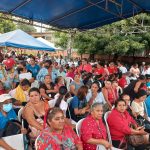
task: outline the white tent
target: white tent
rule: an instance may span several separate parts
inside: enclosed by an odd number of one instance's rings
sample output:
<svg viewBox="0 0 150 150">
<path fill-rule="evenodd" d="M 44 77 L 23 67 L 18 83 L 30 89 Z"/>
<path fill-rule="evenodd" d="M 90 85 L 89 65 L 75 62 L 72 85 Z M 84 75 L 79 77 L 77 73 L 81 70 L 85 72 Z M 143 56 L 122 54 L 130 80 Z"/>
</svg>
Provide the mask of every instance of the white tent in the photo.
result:
<svg viewBox="0 0 150 150">
<path fill-rule="evenodd" d="M 58 47 L 60 48 L 58 48 L 53 45 L 55 44 L 48 41 L 41 37 L 40 37 L 36 39 L 43 43 L 55 49 L 56 50 L 62 50 L 62 48 Z"/>
</svg>

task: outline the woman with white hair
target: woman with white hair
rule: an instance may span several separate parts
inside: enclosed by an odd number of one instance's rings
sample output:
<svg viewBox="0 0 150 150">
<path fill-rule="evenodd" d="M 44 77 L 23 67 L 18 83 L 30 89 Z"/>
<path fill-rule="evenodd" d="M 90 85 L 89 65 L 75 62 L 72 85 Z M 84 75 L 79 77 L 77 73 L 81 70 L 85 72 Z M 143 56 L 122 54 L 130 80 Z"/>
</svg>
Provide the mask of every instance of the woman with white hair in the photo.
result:
<svg viewBox="0 0 150 150">
<path fill-rule="evenodd" d="M 103 114 L 103 105 L 100 103 L 94 103 L 91 107 L 91 111 L 90 115 L 85 118 L 82 123 L 81 128 L 81 139 L 83 143 L 83 149 L 86 150 L 96 150 L 97 145 L 103 145 L 106 149 L 110 149 L 111 148 L 111 144 L 108 142 L 107 138 L 107 134 L 105 125 L 102 118 Z"/>
</svg>

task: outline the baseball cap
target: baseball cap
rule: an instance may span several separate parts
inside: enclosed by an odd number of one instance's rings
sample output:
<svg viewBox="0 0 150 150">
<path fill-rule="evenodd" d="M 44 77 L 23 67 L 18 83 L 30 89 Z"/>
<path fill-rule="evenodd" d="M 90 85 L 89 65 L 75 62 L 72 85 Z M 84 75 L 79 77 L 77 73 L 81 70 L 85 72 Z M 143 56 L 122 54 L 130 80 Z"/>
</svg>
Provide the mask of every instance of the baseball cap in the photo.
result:
<svg viewBox="0 0 150 150">
<path fill-rule="evenodd" d="M 8 94 L 3 94 L 1 95 L 0 96 L 0 102 L 3 102 L 7 100 L 13 98 Z"/>
<path fill-rule="evenodd" d="M 11 69 L 15 64 L 15 60 L 13 58 L 9 58 L 9 59 L 3 62 L 3 63 L 6 67 L 7 69 Z"/>
</svg>

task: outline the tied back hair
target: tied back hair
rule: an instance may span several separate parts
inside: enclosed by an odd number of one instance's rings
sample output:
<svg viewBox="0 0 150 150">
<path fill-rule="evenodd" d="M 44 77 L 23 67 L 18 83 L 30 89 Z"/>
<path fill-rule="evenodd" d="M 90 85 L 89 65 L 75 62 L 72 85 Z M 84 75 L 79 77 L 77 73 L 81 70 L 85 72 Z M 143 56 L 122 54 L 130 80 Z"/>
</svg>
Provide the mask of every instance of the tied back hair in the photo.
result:
<svg viewBox="0 0 150 150">
<path fill-rule="evenodd" d="M 55 107 L 59 107 L 61 102 L 63 98 L 67 93 L 67 89 L 66 86 L 61 86 L 59 89 L 59 96 L 57 100 L 56 101 Z"/>
</svg>

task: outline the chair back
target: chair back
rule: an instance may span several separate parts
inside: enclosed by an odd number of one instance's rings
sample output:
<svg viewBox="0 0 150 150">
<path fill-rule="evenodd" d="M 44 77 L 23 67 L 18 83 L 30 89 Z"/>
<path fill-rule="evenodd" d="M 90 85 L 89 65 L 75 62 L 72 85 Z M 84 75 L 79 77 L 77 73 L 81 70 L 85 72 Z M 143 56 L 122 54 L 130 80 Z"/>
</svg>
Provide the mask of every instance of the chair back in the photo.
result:
<svg viewBox="0 0 150 150">
<path fill-rule="evenodd" d="M 65 79 L 66 85 L 68 92 L 70 90 L 69 85 L 70 87 L 70 83 L 74 80 L 70 77 L 66 77 Z"/>
<path fill-rule="evenodd" d="M 76 132 L 79 137 L 80 137 L 80 131 L 82 123 L 84 119 L 84 118 L 80 120 L 79 120 L 76 125 Z"/>
<path fill-rule="evenodd" d="M 23 111 L 24 107 L 20 108 L 20 110 L 18 112 L 18 120 L 21 122 L 22 119 L 21 118 Z"/>
<path fill-rule="evenodd" d="M 105 113 L 104 118 L 106 124 L 106 128 L 108 136 L 109 143 L 112 144 L 112 141 L 110 132 L 109 127 L 107 121 L 108 117 L 111 112 L 112 111 L 109 111 Z"/>
<path fill-rule="evenodd" d="M 38 150 L 37 144 L 38 138 L 39 140 L 40 135 L 35 139 L 35 150 Z"/>
</svg>

